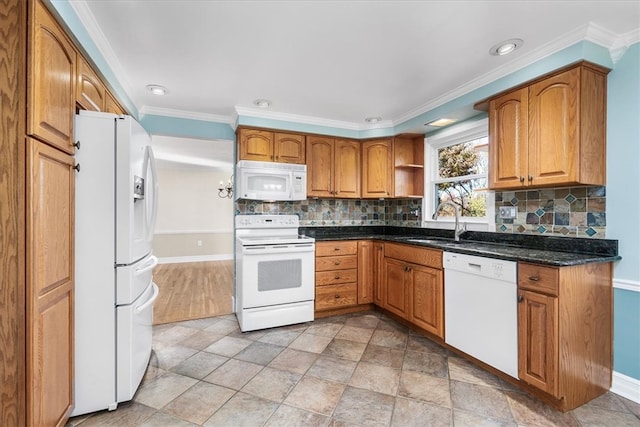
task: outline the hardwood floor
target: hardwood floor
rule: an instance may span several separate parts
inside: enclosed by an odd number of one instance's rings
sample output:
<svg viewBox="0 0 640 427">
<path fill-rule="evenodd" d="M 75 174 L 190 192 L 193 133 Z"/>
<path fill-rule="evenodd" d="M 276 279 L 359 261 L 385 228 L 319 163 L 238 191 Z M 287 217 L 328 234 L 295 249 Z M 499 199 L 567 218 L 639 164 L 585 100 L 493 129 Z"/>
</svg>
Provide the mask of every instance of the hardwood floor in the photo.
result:
<svg viewBox="0 0 640 427">
<path fill-rule="evenodd" d="M 154 324 L 158 324 L 216 316 L 232 313 L 233 260 L 170 264 L 160 264 L 154 268 L 154 281 L 159 288 L 159 295 L 154 306 Z"/>
</svg>

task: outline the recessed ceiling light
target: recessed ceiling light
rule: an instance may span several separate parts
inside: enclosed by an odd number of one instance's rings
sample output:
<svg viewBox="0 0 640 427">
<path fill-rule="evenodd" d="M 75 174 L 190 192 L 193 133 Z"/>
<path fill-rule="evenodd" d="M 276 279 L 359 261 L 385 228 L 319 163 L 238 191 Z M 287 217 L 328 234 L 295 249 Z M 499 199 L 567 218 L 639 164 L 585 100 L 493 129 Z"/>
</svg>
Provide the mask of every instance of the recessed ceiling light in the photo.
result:
<svg viewBox="0 0 640 427">
<path fill-rule="evenodd" d="M 441 127 L 449 125 L 455 122 L 457 120 L 445 118 L 441 118 L 427 123 L 425 123 L 425 126 Z"/>
<path fill-rule="evenodd" d="M 383 119 L 380 117 L 368 117 L 364 119 L 367 123 L 374 124 L 378 123 Z"/>
<path fill-rule="evenodd" d="M 168 89 L 160 85 L 150 84 L 146 86 L 147 90 L 156 95 L 164 95 L 168 93 L 169 93 Z"/>
<path fill-rule="evenodd" d="M 257 99 L 253 101 L 255 105 L 261 108 L 269 108 L 271 105 L 271 101 L 266 99 Z"/>
<path fill-rule="evenodd" d="M 489 54 L 496 56 L 501 56 L 509 54 L 523 45 L 523 39 L 510 39 L 501 42 L 495 45 L 490 49 Z"/>
</svg>

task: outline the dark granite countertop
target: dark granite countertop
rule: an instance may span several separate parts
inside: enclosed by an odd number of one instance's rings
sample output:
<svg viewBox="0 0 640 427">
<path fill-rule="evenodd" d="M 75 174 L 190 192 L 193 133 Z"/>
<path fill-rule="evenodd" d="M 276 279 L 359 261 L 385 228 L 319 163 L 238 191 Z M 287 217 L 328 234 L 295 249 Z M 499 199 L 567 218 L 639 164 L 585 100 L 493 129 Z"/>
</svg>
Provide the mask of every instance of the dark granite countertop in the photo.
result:
<svg viewBox="0 0 640 427">
<path fill-rule="evenodd" d="M 318 241 L 329 240 L 378 240 L 411 244 L 453 252 L 513 261 L 520 261 L 544 264 L 555 266 L 566 266 L 600 262 L 608 262 L 620 260 L 617 240 L 577 238 L 548 236 L 522 235 L 470 231 L 463 234 L 459 242 L 454 242 L 452 230 L 383 226 L 353 226 L 339 227 L 300 227 L 300 233 L 314 238 Z"/>
</svg>

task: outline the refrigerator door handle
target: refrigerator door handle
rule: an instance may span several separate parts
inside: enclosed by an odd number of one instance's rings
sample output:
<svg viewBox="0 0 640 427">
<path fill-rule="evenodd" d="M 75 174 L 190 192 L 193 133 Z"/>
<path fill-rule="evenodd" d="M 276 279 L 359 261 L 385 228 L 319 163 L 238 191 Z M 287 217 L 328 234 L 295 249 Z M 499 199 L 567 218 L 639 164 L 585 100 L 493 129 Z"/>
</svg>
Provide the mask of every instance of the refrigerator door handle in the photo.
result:
<svg viewBox="0 0 640 427">
<path fill-rule="evenodd" d="M 151 186 L 152 196 L 151 216 L 148 218 L 147 229 L 148 232 L 147 239 L 150 243 L 153 238 L 157 218 L 158 198 L 158 192 L 157 171 L 152 147 L 148 145 L 146 148 L 146 166 L 150 169 L 152 180 Z"/>
<path fill-rule="evenodd" d="M 152 255 L 147 263 L 139 268 L 136 269 L 134 273 L 135 276 L 138 276 L 154 268 L 158 263 L 158 259 L 157 257 Z"/>
<path fill-rule="evenodd" d="M 147 301 L 143 304 L 135 308 L 135 314 L 139 314 L 145 310 L 154 303 L 157 298 L 159 294 L 159 289 L 155 283 L 152 283 L 153 289 L 153 293 L 149 300 Z"/>
</svg>

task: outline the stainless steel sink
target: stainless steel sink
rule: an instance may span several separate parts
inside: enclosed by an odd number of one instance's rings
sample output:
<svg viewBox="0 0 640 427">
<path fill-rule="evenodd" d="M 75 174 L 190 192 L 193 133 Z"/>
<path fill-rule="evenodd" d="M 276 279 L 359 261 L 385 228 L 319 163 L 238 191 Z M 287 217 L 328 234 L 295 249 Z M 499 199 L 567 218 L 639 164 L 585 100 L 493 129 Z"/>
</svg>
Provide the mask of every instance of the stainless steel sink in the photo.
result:
<svg viewBox="0 0 640 427">
<path fill-rule="evenodd" d="M 429 236 L 424 238 L 413 238 L 407 239 L 407 242 L 412 243 L 434 244 L 438 245 L 447 244 L 458 244 L 465 243 L 462 241 L 456 241 L 452 238 L 436 237 L 431 237 Z"/>
</svg>

